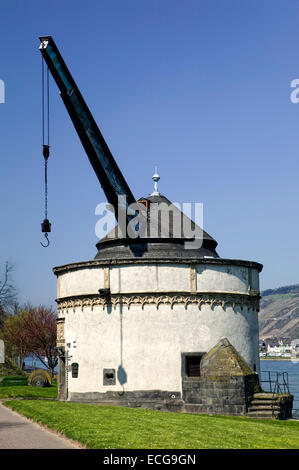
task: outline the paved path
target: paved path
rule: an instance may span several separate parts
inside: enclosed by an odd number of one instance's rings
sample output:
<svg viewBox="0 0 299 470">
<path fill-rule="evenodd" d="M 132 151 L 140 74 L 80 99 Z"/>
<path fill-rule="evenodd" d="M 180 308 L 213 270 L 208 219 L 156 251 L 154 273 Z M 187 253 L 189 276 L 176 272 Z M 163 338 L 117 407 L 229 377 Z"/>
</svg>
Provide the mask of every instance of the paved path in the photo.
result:
<svg viewBox="0 0 299 470">
<path fill-rule="evenodd" d="M 80 447 L 48 430 L 31 421 L 6 407 L 0 402 L 0 449 L 79 449 Z"/>
</svg>

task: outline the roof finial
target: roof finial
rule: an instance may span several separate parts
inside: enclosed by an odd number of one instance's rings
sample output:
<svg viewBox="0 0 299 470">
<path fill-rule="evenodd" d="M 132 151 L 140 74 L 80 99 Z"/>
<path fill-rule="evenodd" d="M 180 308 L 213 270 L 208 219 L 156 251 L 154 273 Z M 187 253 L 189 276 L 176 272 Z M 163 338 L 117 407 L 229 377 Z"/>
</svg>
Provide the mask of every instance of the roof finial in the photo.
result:
<svg viewBox="0 0 299 470">
<path fill-rule="evenodd" d="M 152 177 L 152 178 L 154 182 L 154 190 L 151 196 L 156 196 L 160 195 L 159 191 L 158 190 L 158 182 L 160 179 L 160 177 L 158 173 L 157 172 L 157 166 L 155 166 L 155 173 Z"/>
</svg>

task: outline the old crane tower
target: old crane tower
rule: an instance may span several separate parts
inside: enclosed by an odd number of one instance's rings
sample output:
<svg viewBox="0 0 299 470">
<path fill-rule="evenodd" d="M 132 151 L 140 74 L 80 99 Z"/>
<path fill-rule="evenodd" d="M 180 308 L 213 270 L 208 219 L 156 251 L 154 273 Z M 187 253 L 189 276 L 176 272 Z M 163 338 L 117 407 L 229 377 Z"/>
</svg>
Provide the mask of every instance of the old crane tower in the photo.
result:
<svg viewBox="0 0 299 470">
<path fill-rule="evenodd" d="M 217 242 L 198 226 L 198 245 L 186 247 L 186 242 L 193 241 L 181 230 L 173 230 L 174 224 L 181 229 L 188 218 L 178 209 L 172 206 L 172 216 L 167 218 L 164 213 L 172 203 L 159 192 L 157 184 L 159 176 L 156 172 L 153 178 L 155 182 L 154 192 L 138 201 L 144 221 L 155 222 L 156 231 L 145 231 L 136 238 L 129 237 L 119 226 L 97 243 L 97 254 L 93 260 L 54 267 L 58 282 L 58 316 L 57 345 L 59 353 L 59 399 L 86 402 L 111 402 L 125 405 L 204 413 L 244 414 L 258 382 L 259 366 L 258 331 L 259 289 L 259 276 L 262 266 L 256 262 L 221 258 L 216 252 Z M 52 38 L 41 37 L 40 51 L 59 89 L 64 103 L 88 157 L 109 202 L 116 209 L 121 204 L 128 224 L 132 218 L 128 207 L 136 201 Z M 165 208 L 158 212 L 151 209 L 158 206 Z"/>
</svg>

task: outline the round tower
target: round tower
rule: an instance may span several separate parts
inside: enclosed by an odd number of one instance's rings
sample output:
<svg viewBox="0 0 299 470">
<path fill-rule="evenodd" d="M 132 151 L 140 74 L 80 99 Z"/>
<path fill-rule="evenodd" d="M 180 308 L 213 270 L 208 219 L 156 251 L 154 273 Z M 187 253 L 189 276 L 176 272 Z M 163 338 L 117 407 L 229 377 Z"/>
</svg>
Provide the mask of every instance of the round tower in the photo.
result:
<svg viewBox="0 0 299 470">
<path fill-rule="evenodd" d="M 221 340 L 226 339 L 248 365 L 253 374 L 259 374 L 259 335 L 258 322 L 259 300 L 259 273 L 263 266 L 257 262 L 220 258 L 216 252 L 217 242 L 203 230 L 197 244 L 183 234 L 183 227 L 189 225 L 192 230 L 196 227 L 190 219 L 158 191 L 159 176 L 156 169 L 153 179 L 155 184 L 152 195 L 139 200 L 144 206 L 149 227 L 154 220 L 156 231 L 147 230 L 142 238 L 119 237 L 118 228 L 97 243 L 98 252 L 94 260 L 64 265 L 54 268 L 58 281 L 58 334 L 57 345 L 60 352 L 60 376 L 59 397 L 64 400 L 100 402 L 116 402 L 137 406 L 164 407 L 181 409 L 186 400 L 186 389 L 200 379 L 202 358 Z"/>
</svg>

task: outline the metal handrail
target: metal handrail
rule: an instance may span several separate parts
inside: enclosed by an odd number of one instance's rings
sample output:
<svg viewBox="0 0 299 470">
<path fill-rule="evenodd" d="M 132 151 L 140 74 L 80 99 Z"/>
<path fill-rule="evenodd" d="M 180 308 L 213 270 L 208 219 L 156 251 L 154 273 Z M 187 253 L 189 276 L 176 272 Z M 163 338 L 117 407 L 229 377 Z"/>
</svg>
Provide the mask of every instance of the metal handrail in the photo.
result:
<svg viewBox="0 0 299 470">
<path fill-rule="evenodd" d="M 264 373 L 268 372 L 268 379 L 266 380 L 260 380 L 260 383 L 267 383 L 269 384 L 270 392 L 272 395 L 271 405 L 272 411 L 272 416 L 274 416 L 274 408 L 277 403 L 279 394 L 289 394 L 289 386 L 288 373 L 286 372 L 263 371 L 262 372 L 261 370 L 261 374 Z M 273 381 L 271 374 L 275 374 L 275 378 Z M 272 388 L 272 383 L 273 385 L 273 391 Z"/>
<path fill-rule="evenodd" d="M 261 374 L 267 373 L 268 375 L 268 379 L 262 380 L 262 378 L 261 377 L 260 383 L 268 383 L 270 387 L 270 393 L 272 393 L 272 384 L 274 384 L 273 389 L 273 393 L 275 389 L 276 393 L 290 393 L 289 390 L 289 383 L 288 374 L 289 373 L 285 372 L 262 371 L 261 370 Z M 271 374 L 275 374 L 275 378 L 273 380 Z"/>
</svg>

